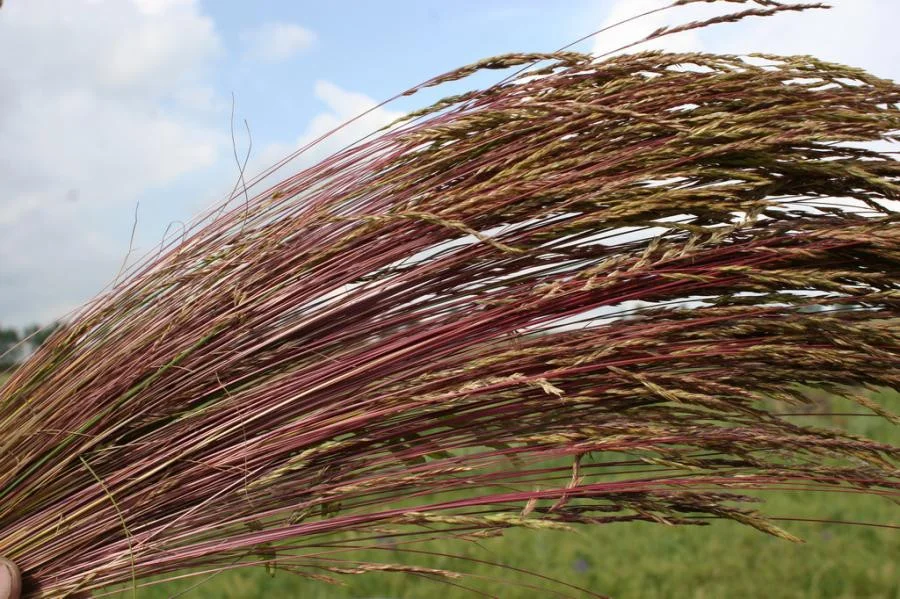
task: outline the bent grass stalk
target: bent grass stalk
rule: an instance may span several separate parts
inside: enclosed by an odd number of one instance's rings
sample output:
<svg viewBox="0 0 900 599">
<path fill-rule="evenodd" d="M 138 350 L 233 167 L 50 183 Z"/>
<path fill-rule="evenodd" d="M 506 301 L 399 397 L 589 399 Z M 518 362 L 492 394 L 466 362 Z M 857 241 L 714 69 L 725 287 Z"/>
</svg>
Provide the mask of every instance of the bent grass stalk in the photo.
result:
<svg viewBox="0 0 900 599">
<path fill-rule="evenodd" d="M 262 563 L 322 581 L 380 570 L 456 579 L 456 573 L 407 565 L 362 563 L 330 553 L 344 540 L 393 537 L 407 541 L 445 535 L 474 539 L 514 527 L 540 530 L 635 521 L 694 526 L 726 518 L 790 540 L 798 540 L 755 509 L 749 491 L 804 488 L 898 497 L 897 446 L 794 422 L 783 406 L 810 402 L 800 384 L 825 389 L 896 423 L 890 409 L 869 398 L 868 391 L 897 385 L 899 244 L 895 203 L 900 197 L 900 167 L 892 155 L 858 143 L 898 140 L 900 89 L 894 82 L 814 58 L 759 55 L 767 64 L 727 55 L 647 52 L 603 58 L 566 53 L 506 55 L 446 74 L 419 87 L 461 79 L 481 69 L 530 67 L 487 89 L 443 100 L 265 190 L 232 209 L 219 211 L 126 273 L 125 278 L 66 323 L 0 391 L 0 553 L 16 561 L 27 575 L 28 596 L 59 597 L 192 568 L 207 572 Z M 789 10 L 765 1 L 726 20 Z"/>
</svg>

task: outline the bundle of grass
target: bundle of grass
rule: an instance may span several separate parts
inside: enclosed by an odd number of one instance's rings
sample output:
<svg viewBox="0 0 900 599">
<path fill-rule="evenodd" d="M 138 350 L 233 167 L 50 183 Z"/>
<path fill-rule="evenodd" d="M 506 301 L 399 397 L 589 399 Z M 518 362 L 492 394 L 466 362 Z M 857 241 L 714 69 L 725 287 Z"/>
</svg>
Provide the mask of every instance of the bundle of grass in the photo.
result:
<svg viewBox="0 0 900 599">
<path fill-rule="evenodd" d="M 898 419 L 869 399 L 866 389 L 898 386 L 900 240 L 890 202 L 900 198 L 900 165 L 890 155 L 852 143 L 895 139 L 900 123 L 900 86 L 858 70 L 805 57 L 757 57 L 646 52 L 601 59 L 575 53 L 506 55 L 429 80 L 430 87 L 485 69 L 536 66 L 487 89 L 449 98 L 193 227 L 70 320 L 0 391 L 0 553 L 22 567 L 27 597 L 59 597 L 188 569 L 201 573 L 260 563 L 327 581 L 343 575 L 387 570 L 451 579 L 453 571 L 354 560 L 354 550 L 395 534 L 406 543 L 421 537 L 494 535 L 509 527 L 552 529 L 640 520 L 680 526 L 728 518 L 788 539 L 794 538 L 752 507 L 744 490 L 806 489 L 859 491 L 897 498 L 899 448 L 832 430 L 797 425 L 771 405 L 806 401 L 800 382 L 842 395 L 896 423 Z M 723 20 L 798 8 L 766 1 Z"/>
</svg>

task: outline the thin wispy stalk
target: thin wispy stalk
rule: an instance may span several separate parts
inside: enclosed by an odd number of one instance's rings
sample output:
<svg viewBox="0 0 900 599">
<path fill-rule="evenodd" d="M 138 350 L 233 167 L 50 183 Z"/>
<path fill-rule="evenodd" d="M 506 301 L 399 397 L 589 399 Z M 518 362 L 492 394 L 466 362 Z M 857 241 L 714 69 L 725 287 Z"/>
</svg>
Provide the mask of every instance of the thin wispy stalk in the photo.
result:
<svg viewBox="0 0 900 599">
<path fill-rule="evenodd" d="M 464 78 L 480 69 L 530 68 L 492 87 L 442 100 L 314 166 L 286 179 L 187 231 L 70 319 L 0 391 L 0 551 L 24 569 L 29 596 L 56 597 L 192 568 L 208 573 L 249 564 L 266 564 L 326 582 L 345 575 L 390 571 L 457 581 L 457 572 L 386 563 L 360 563 L 338 545 L 388 537 L 491 536 L 513 526 L 541 530 L 639 520 L 681 526 L 728 518 L 790 540 L 796 538 L 758 511 L 747 491 L 793 489 L 860 492 L 898 498 L 897 446 L 798 423 L 783 407 L 810 401 L 800 384 L 824 389 L 896 423 L 896 417 L 867 391 L 898 385 L 900 239 L 894 207 L 900 196 L 900 162 L 864 142 L 898 141 L 900 86 L 860 70 L 811 58 L 646 52 L 598 59 L 574 52 L 504 55 L 434 78 L 422 88 Z M 780 3 L 763 2 L 740 16 L 779 12 Z"/>
</svg>

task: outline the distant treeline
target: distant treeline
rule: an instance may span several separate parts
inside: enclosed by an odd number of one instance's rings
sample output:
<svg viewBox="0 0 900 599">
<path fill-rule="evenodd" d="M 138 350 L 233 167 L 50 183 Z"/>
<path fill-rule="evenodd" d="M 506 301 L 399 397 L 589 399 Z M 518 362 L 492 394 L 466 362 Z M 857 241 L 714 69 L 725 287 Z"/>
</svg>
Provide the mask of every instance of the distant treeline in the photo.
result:
<svg viewBox="0 0 900 599">
<path fill-rule="evenodd" d="M 0 371 L 11 369 L 23 360 L 44 343 L 49 336 L 59 327 L 58 322 L 45 327 L 38 325 L 33 325 L 20 329 L 0 326 Z"/>
</svg>

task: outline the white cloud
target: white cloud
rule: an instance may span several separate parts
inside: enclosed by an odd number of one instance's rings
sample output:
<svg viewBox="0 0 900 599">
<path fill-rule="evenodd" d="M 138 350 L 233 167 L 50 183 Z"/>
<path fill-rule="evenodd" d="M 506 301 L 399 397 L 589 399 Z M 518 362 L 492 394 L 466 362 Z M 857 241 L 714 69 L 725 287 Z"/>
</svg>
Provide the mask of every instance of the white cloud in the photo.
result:
<svg viewBox="0 0 900 599">
<path fill-rule="evenodd" d="M 145 14 L 152 15 L 163 13 L 178 5 L 185 6 L 189 6 L 193 4 L 193 0 L 133 0 L 138 9 Z"/>
<path fill-rule="evenodd" d="M 286 173 L 314 164 L 337 151 L 399 118 L 404 113 L 389 110 L 382 107 L 376 108 L 377 102 L 364 94 L 348 91 L 328 81 L 317 81 L 314 86 L 314 95 L 326 105 L 327 110 L 313 117 L 300 137 L 292 143 L 273 143 L 268 145 L 256 156 L 252 158 L 251 166 L 247 171 L 252 175 L 279 161 L 289 154 L 315 140 L 349 120 L 369 110 L 373 110 L 361 118 L 349 124 L 302 154 L 275 175 L 276 178 L 285 176 Z"/>
<path fill-rule="evenodd" d="M 242 34 L 242 40 L 247 46 L 246 52 L 248 57 L 270 62 L 274 62 L 286 60 L 309 48 L 315 40 L 315 33 L 293 23 L 274 22 L 265 24 L 255 29 Z"/>
<path fill-rule="evenodd" d="M 740 53 L 765 51 L 769 53 L 814 55 L 819 58 L 863 68 L 879 76 L 900 79 L 900 44 L 891 41 L 896 35 L 895 26 L 900 20 L 900 3 L 895 0 L 831 0 L 832 10 L 814 10 L 803 13 L 787 13 L 764 19 L 753 19 L 740 24 L 733 30 L 727 24 L 711 30 L 710 47 L 713 51 Z"/>
<path fill-rule="evenodd" d="M 0 179 L 5 187 L 0 199 L 0 320 L 16 324 L 57 317 L 92 296 L 113 277 L 125 252 L 135 203 L 140 194 L 212 165 L 225 146 L 225 136 L 202 124 L 212 102 L 210 87 L 204 83 L 205 71 L 221 48 L 212 22 L 192 0 L 73 1 L 31 0 L 7 3 L 0 15 L 0 55 L 8 58 L 0 75 Z"/>
</svg>

